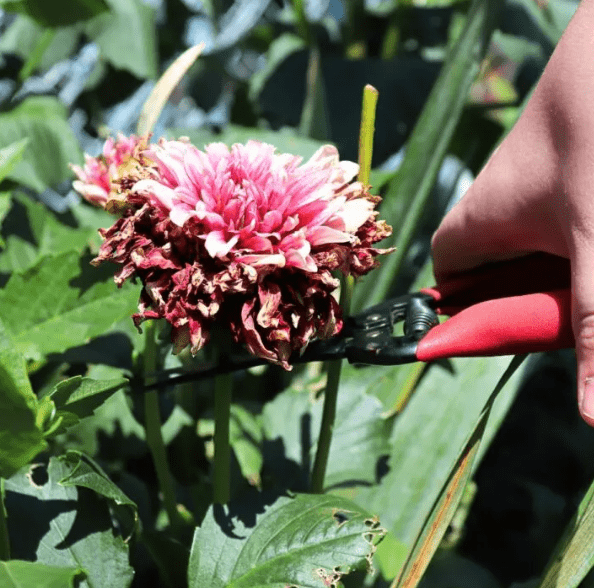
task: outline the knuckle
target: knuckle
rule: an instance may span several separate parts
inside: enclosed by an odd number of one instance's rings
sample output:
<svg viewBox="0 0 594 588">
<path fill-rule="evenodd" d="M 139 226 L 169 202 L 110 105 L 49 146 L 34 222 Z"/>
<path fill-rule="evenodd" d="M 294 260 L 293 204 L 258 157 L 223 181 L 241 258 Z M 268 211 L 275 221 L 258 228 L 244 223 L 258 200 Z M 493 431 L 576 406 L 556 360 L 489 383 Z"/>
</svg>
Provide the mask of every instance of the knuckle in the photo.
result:
<svg viewBox="0 0 594 588">
<path fill-rule="evenodd" d="M 580 317 L 577 322 L 576 337 L 579 341 L 581 347 L 590 351 L 594 351 L 594 314 Z"/>
</svg>

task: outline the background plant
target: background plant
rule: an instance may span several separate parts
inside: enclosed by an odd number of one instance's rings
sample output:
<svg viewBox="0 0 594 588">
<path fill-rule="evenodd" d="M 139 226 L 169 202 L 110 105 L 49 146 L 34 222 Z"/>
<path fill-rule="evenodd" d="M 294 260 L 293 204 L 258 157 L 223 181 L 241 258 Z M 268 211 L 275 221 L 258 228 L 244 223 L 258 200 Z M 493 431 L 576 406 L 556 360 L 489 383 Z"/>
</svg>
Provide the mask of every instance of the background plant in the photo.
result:
<svg viewBox="0 0 594 588">
<path fill-rule="evenodd" d="M 513 424 L 515 406 L 504 420 L 522 380 L 519 372 L 506 371 L 510 358 L 452 360 L 441 365 L 366 368 L 342 367 L 333 436 L 321 495 L 307 494 L 317 447 L 327 375 L 321 365 L 302 366 L 289 375 L 273 367 L 235 374 L 230 424 L 232 501 L 227 508 L 212 508 L 213 389 L 225 383 L 194 379 L 145 391 L 161 370 L 191 370 L 213 361 L 206 351 L 195 359 L 171 356 L 166 329 L 157 328 L 153 339 L 139 336 L 131 322 L 140 286 L 113 287 L 111 268 L 93 269 L 88 265 L 101 243 L 95 229 L 111 225 L 110 216 L 75 199 L 68 162 L 81 163 L 83 151 L 96 155 L 108 133 L 132 133 L 157 78 L 179 53 L 203 41 L 205 50 L 172 93 L 155 125 L 156 136 L 189 136 L 193 142 L 262 140 L 308 158 L 323 141 L 336 143 L 343 159 L 357 159 L 362 89 L 368 82 L 379 90 L 371 183 L 384 197 L 381 216 L 393 225 L 397 256 L 354 288 L 354 311 L 389 295 L 429 285 L 428 239 L 444 210 L 513 122 L 576 4 L 563 0 L 538 5 L 531 0 L 411 3 L 388 0 L 333 2 L 81 0 L 74 1 L 2 0 L 0 22 L 0 215 L 2 219 L 0 265 L 0 471 L 3 506 L 0 510 L 0 585 L 33 586 L 316 586 L 333 581 L 348 586 L 414 585 L 446 533 L 425 585 L 440 586 L 456 573 L 481 585 L 501 586 L 519 579 L 493 549 L 490 570 L 472 563 L 460 537 L 477 523 L 463 524 L 477 487 L 470 480 L 497 432 Z M 592 476 L 589 432 L 568 421 L 562 430 L 566 444 L 579 446 L 583 460 L 556 475 L 573 489 L 563 506 L 541 490 L 530 493 L 548 522 L 531 574 L 535 586 L 578 586 L 591 567 L 589 491 L 575 512 Z M 155 430 L 145 426 L 158 410 L 172 489 L 161 494 L 153 462 Z M 529 366 L 523 380 L 553 373 L 570 380 L 563 353 Z M 522 421 L 511 455 L 527 442 L 530 418 Z M 373 574 L 364 571 L 384 528 L 388 533 L 375 552 Z M 553 555 L 553 544 L 570 516 L 574 516 Z M 309 544 L 297 531 L 314 528 Z M 225 560 L 216 568 L 211 562 L 222 553 Z M 478 471 L 478 502 L 484 490 Z M 312 572 L 311 555 L 321 564 Z"/>
</svg>

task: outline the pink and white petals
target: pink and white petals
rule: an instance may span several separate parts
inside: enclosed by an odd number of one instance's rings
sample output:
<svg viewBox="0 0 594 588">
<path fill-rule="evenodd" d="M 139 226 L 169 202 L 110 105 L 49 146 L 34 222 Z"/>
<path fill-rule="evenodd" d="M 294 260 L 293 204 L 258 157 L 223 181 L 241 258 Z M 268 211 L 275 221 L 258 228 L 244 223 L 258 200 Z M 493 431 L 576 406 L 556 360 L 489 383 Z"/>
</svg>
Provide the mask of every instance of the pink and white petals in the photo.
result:
<svg viewBox="0 0 594 588">
<path fill-rule="evenodd" d="M 217 142 L 200 151 L 186 140 L 158 142 L 138 152 L 137 143 L 119 138 L 105 147 L 103 158 L 88 162 L 84 170 L 75 170 L 86 193 L 100 204 L 99 184 L 113 191 L 114 181 L 126 205 L 117 210 L 123 214 L 110 229 L 100 231 L 105 240 L 94 264 L 109 260 L 122 265 L 115 279 L 118 284 L 129 278 L 139 278 L 143 284 L 138 313 L 133 316 L 136 326 L 150 318 L 165 318 L 173 327 L 172 337 L 175 353 L 189 346 L 194 354 L 207 342 L 214 324 L 228 326 L 235 340 L 244 344 L 251 353 L 290 369 L 289 358 L 294 351 L 302 351 L 312 339 L 334 336 L 342 326 L 341 311 L 332 294 L 339 284 L 331 274 L 332 269 L 359 276 L 373 269 L 378 255 L 390 251 L 373 248 L 373 244 L 392 233 L 384 221 L 376 221 L 375 204 L 380 200 L 354 179 L 358 171 L 357 163 L 340 161 L 336 148 L 329 145 L 320 148 L 306 163 L 291 154 L 277 154 L 273 146 L 254 141 L 229 147 Z"/>
</svg>

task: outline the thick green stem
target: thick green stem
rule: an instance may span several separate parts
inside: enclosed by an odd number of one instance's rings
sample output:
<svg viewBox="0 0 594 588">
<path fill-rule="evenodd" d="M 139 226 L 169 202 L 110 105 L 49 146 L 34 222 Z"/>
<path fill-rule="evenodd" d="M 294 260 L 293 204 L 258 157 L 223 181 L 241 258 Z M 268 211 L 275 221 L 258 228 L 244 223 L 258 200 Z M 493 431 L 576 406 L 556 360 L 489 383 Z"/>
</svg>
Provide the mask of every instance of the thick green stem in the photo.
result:
<svg viewBox="0 0 594 588">
<path fill-rule="evenodd" d="M 365 186 L 369 184 L 369 180 L 372 160 L 373 146 L 373 141 L 375 126 L 375 116 L 379 90 L 368 84 L 364 87 L 362 104 L 361 123 L 359 141 L 359 167 L 360 165 L 358 180 Z"/>
<path fill-rule="evenodd" d="M 324 488 L 324 481 L 328 460 L 336 414 L 337 400 L 342 361 L 330 361 L 328 369 L 328 378 L 324 398 L 324 402 L 321 426 L 311 480 L 311 492 L 316 493 L 322 493 Z M 368 85 L 364 89 L 359 144 L 359 180 L 366 186 L 368 185 L 371 165 L 376 106 L 379 92 L 372 86 Z M 354 285 L 354 276 L 345 276 L 342 281 L 341 293 L 339 302 L 345 317 L 349 315 Z"/>
<path fill-rule="evenodd" d="M 5 480 L 0 477 L 0 561 L 6 561 L 10 560 L 10 546 L 7 525 L 7 513 L 4 504 L 4 486 Z"/>
<path fill-rule="evenodd" d="M 230 499 L 230 470 L 231 452 L 229 435 L 230 427 L 230 413 L 232 394 L 232 374 L 219 374 L 215 381 L 215 393 L 214 406 L 215 410 L 214 457 L 213 503 L 218 504 L 227 504 Z"/>
<path fill-rule="evenodd" d="M 329 362 L 327 382 L 325 391 L 322 418 L 317 448 L 310 485 L 312 493 L 322 493 L 324 488 L 324 481 L 336 415 L 337 400 L 342 364 L 342 360 Z M 345 276 L 342 281 L 340 304 L 346 317 L 348 315 L 354 282 L 354 278 L 350 276 Z"/>
<path fill-rule="evenodd" d="M 161 429 L 162 424 L 159 403 L 159 398 L 156 391 L 152 390 L 145 393 L 144 400 L 146 441 L 150 451 L 156 471 L 160 491 L 162 495 L 163 503 L 171 525 L 176 528 L 182 522 L 178 512 L 173 481 L 169 468 L 166 451 Z M 143 357 L 144 374 L 151 374 L 156 372 L 157 365 L 157 354 L 155 338 L 156 323 L 151 320 L 145 330 L 145 347 Z"/>
<path fill-rule="evenodd" d="M 342 361 L 339 360 L 330 362 L 327 383 L 324 398 L 324 402 L 321 426 L 311 480 L 311 492 L 319 494 L 323 492 L 324 486 L 324 480 L 326 471 L 336 414 L 337 399 L 340 377 Z"/>
</svg>

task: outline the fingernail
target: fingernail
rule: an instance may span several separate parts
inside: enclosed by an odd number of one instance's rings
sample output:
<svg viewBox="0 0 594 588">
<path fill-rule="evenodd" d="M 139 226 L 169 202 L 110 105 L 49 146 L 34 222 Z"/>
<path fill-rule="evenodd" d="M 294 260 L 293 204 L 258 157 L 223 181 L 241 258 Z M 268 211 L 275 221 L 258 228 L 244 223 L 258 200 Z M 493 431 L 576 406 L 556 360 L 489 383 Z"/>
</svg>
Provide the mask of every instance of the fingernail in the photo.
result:
<svg viewBox="0 0 594 588">
<path fill-rule="evenodd" d="M 583 415 L 589 418 L 594 420 L 594 377 L 589 377 L 584 379 L 584 387 L 583 394 L 581 400 L 581 411 Z"/>
</svg>

